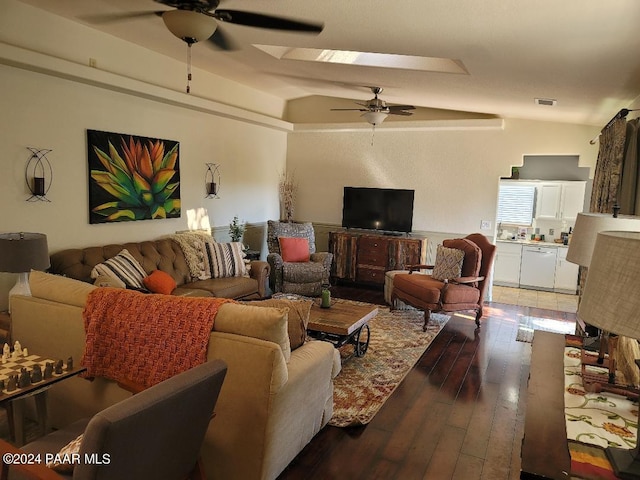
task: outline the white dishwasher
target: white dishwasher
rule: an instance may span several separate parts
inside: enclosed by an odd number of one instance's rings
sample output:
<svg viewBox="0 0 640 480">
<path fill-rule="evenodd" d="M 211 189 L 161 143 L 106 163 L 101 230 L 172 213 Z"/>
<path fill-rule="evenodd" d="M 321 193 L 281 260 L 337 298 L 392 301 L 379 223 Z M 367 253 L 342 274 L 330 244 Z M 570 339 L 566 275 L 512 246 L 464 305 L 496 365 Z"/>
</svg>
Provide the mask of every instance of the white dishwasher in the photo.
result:
<svg viewBox="0 0 640 480">
<path fill-rule="evenodd" d="M 541 290 L 553 290 L 554 285 L 557 251 L 557 247 L 548 247 L 532 245 L 525 245 L 522 250 L 522 254 L 520 274 L 520 288 L 531 288 Z"/>
</svg>

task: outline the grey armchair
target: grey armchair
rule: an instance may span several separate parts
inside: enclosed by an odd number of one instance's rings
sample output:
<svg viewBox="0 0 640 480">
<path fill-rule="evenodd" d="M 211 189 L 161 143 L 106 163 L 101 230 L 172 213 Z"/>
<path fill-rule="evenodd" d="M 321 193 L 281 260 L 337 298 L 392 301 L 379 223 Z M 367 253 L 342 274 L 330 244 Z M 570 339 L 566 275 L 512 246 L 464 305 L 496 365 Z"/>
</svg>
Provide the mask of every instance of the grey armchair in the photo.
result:
<svg viewBox="0 0 640 480">
<path fill-rule="evenodd" d="M 328 284 L 333 256 L 330 252 L 316 252 L 315 235 L 312 223 L 294 223 L 274 221 L 268 221 L 267 238 L 268 251 L 267 260 L 271 268 L 270 273 L 270 287 L 273 292 L 292 293 L 307 296 L 320 296 L 323 284 Z M 304 238 L 308 240 L 310 257 L 308 262 L 284 262 L 280 246 L 280 237 L 289 238 Z"/>
<path fill-rule="evenodd" d="M 41 454 L 42 458 L 47 454 L 54 454 L 82 433 L 83 437 L 79 444 L 79 461 L 69 474 L 58 474 L 43 464 L 19 465 L 8 465 L 3 461 L 1 478 L 17 478 L 93 480 L 140 479 L 170 480 L 203 479 L 204 475 L 199 466 L 199 454 L 227 369 L 226 363 L 221 360 L 213 360 L 172 377 L 106 409 L 89 419 L 77 421 L 68 427 L 54 432 L 19 449 L 0 439 L 0 452 Z M 84 462 L 87 455 L 95 461 Z"/>
</svg>

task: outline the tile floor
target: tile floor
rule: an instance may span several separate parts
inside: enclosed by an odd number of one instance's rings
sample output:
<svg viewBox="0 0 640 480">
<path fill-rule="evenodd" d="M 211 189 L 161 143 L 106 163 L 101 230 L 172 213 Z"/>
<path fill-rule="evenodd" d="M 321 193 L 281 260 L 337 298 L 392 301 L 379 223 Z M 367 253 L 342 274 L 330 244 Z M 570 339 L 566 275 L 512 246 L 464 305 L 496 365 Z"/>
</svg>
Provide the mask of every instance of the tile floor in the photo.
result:
<svg viewBox="0 0 640 480">
<path fill-rule="evenodd" d="M 514 305 L 534 307 L 565 312 L 575 313 L 577 310 L 577 305 L 578 295 L 561 294 L 552 292 L 540 291 L 498 286 L 493 286 L 492 295 L 492 302 Z"/>
</svg>

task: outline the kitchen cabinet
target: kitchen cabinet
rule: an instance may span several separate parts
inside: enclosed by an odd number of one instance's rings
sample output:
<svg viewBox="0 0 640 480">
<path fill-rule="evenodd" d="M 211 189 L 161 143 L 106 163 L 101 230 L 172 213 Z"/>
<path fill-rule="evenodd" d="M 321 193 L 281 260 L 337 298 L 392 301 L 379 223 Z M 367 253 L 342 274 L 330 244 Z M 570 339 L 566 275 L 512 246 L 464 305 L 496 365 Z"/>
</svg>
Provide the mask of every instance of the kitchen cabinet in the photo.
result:
<svg viewBox="0 0 640 480">
<path fill-rule="evenodd" d="M 579 266 L 567 261 L 566 258 L 568 248 L 558 247 L 558 252 L 557 256 L 555 274 L 554 291 L 559 293 L 576 294 L 578 281 L 579 270 Z"/>
<path fill-rule="evenodd" d="M 556 182 L 540 182 L 537 188 L 536 219 L 557 220 L 575 220 L 578 213 L 583 211 L 586 182 L 582 181 L 560 181 Z"/>
<path fill-rule="evenodd" d="M 494 261 L 493 284 L 501 286 L 519 287 L 520 277 L 520 272 L 522 248 L 522 244 L 515 242 L 512 243 L 499 241 L 496 244 L 496 253 Z"/>
</svg>

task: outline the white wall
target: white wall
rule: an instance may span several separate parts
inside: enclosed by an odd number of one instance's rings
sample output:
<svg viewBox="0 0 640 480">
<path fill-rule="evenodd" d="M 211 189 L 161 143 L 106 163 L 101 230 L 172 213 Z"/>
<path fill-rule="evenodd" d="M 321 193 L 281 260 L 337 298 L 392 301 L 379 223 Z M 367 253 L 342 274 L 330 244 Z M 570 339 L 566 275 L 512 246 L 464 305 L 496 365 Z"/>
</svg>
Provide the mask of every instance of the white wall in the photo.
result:
<svg viewBox="0 0 640 480">
<path fill-rule="evenodd" d="M 413 126 L 377 127 L 372 139 L 372 128 L 366 124 L 345 126 L 326 125 L 298 128 L 288 137 L 287 168 L 295 173 L 300 191 L 295 218 L 340 225 L 342 213 L 342 190 L 344 186 L 386 187 L 415 189 L 414 230 L 426 232 L 444 232 L 462 234 L 480 231 L 493 236 L 497 206 L 499 176 L 510 176 L 511 165 L 522 165 L 523 155 L 578 155 L 581 166 L 594 166 L 597 158 L 597 147 L 588 143 L 598 131 L 595 127 L 506 119 L 503 128 L 501 120 L 461 120 L 422 122 Z M 492 229 L 480 230 L 481 220 L 490 220 Z"/>
<path fill-rule="evenodd" d="M 235 215 L 249 223 L 260 223 L 279 216 L 278 179 L 286 160 L 288 123 L 246 110 L 221 104 L 127 77 L 82 66 L 70 61 L 0 41 L 0 103 L 3 120 L 0 130 L 0 142 L 3 146 L 0 164 L 3 173 L 0 177 L 0 232 L 28 231 L 46 233 L 51 252 L 66 248 L 151 239 L 187 228 L 186 210 L 207 208 L 212 226 L 226 227 Z M 92 129 L 180 141 L 180 169 L 182 218 L 93 225 L 88 224 L 88 178 L 86 129 Z M 47 197 L 51 202 L 26 202 L 30 195 L 25 182 L 25 168 L 30 155 L 27 147 L 52 149 L 48 156 L 53 168 L 53 182 Z M 205 163 L 220 163 L 221 182 L 220 199 L 205 199 Z M 15 275 L 0 274 L 0 309 L 6 309 L 6 293 L 15 280 Z M 24 25 L 20 28 L 33 31 L 32 25 Z"/>
</svg>

